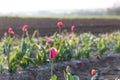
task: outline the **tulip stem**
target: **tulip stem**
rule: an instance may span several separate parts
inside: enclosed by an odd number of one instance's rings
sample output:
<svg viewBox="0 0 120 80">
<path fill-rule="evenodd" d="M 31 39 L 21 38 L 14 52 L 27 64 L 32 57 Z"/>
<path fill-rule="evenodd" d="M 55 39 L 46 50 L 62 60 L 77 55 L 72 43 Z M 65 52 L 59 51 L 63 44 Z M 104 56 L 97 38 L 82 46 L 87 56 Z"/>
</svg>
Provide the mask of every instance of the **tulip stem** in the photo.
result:
<svg viewBox="0 0 120 80">
<path fill-rule="evenodd" d="M 53 60 L 51 60 L 51 79 L 53 75 L 53 67 L 54 63 L 53 65 Z"/>
<path fill-rule="evenodd" d="M 59 34 L 61 34 L 61 28 L 59 28 Z"/>
</svg>

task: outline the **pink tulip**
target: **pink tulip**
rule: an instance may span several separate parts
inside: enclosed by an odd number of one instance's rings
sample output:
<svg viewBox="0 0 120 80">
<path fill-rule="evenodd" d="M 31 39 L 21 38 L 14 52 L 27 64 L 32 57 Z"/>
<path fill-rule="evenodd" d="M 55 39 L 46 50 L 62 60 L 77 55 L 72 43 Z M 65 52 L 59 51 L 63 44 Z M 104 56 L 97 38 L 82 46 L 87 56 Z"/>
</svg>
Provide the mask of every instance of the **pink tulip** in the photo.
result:
<svg viewBox="0 0 120 80">
<path fill-rule="evenodd" d="M 58 55 L 58 53 L 56 49 L 57 48 L 52 47 L 50 50 L 50 54 L 49 55 L 50 59 L 54 60 L 54 58 L 55 60 Z"/>
<path fill-rule="evenodd" d="M 71 27 L 71 31 L 75 31 L 75 26 L 73 24 Z"/>
<path fill-rule="evenodd" d="M 8 34 L 14 35 L 14 31 L 12 31 Z"/>
<path fill-rule="evenodd" d="M 59 35 L 58 38 L 61 39 L 64 37 L 61 35 Z"/>
<path fill-rule="evenodd" d="M 24 25 L 22 29 L 24 31 L 28 31 L 29 26 L 28 25 Z"/>
<path fill-rule="evenodd" d="M 14 32 L 12 28 L 11 27 L 8 29 L 8 33 L 11 35 L 14 35 Z"/>
<path fill-rule="evenodd" d="M 10 27 L 8 30 L 8 32 L 12 31 L 14 30 Z"/>
<path fill-rule="evenodd" d="M 48 39 L 46 42 L 46 44 L 50 44 L 54 41 L 52 39 Z"/>
<path fill-rule="evenodd" d="M 63 27 L 63 22 L 58 22 L 57 25 L 59 28 Z"/>
<path fill-rule="evenodd" d="M 69 34 L 69 35 L 70 40 L 73 36 L 73 34 Z"/>
</svg>

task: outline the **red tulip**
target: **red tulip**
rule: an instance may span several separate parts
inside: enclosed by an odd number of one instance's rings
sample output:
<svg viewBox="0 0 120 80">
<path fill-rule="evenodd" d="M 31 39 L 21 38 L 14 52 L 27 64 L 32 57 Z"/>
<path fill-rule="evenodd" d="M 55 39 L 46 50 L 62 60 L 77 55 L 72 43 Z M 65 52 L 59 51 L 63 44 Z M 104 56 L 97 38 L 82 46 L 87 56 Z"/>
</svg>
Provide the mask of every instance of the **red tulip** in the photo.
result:
<svg viewBox="0 0 120 80">
<path fill-rule="evenodd" d="M 50 54 L 49 55 L 50 59 L 54 60 L 54 58 L 55 60 L 58 55 L 58 53 L 56 49 L 57 48 L 52 47 L 50 50 Z"/>
<path fill-rule="evenodd" d="M 11 27 L 8 29 L 8 33 L 11 35 L 14 35 L 14 32 L 12 28 Z"/>
<path fill-rule="evenodd" d="M 22 29 L 24 31 L 28 31 L 29 26 L 28 25 L 24 25 Z"/>
<path fill-rule="evenodd" d="M 54 41 L 52 39 L 48 39 L 46 42 L 46 44 L 50 44 Z"/>
<path fill-rule="evenodd" d="M 71 31 L 75 31 L 75 26 L 73 24 L 71 27 Z"/>
<path fill-rule="evenodd" d="M 96 70 L 94 69 L 92 69 L 91 74 L 92 76 L 96 75 Z"/>
<path fill-rule="evenodd" d="M 62 22 L 58 22 L 57 25 L 59 28 L 63 27 L 63 23 Z"/>
</svg>

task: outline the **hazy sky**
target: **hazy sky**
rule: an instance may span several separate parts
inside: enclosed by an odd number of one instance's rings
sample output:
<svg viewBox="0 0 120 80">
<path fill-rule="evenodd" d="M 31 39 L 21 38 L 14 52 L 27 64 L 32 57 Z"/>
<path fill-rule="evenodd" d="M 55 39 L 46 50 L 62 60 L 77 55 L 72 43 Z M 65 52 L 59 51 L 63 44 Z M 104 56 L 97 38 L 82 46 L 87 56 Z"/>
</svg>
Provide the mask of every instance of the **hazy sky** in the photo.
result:
<svg viewBox="0 0 120 80">
<path fill-rule="evenodd" d="M 115 1 L 118 1 L 116 0 L 0 0 L 0 12 L 4 12 L 2 13 L 9 12 L 14 12 L 29 11 L 44 10 L 52 10 L 61 9 L 65 9 L 63 10 L 67 9 L 69 10 L 70 9 L 89 9 L 100 8 L 104 8 L 111 7 Z"/>
</svg>

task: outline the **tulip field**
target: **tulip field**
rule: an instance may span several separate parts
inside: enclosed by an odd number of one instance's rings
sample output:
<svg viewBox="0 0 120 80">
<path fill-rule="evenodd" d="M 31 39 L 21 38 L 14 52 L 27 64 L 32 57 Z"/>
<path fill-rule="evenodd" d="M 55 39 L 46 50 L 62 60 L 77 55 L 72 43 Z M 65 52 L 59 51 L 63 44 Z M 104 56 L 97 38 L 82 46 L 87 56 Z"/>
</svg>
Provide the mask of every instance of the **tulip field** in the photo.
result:
<svg viewBox="0 0 120 80">
<path fill-rule="evenodd" d="M 44 64 L 50 64 L 50 76 L 51 74 L 50 80 L 57 80 L 57 76 L 59 76 L 54 73 L 54 64 L 57 63 L 67 61 L 75 60 L 79 60 L 85 58 L 90 59 L 94 59 L 101 60 L 104 54 L 105 55 L 106 54 L 108 56 L 110 55 L 105 53 L 109 52 L 114 52 L 113 55 L 115 54 L 119 54 L 120 52 L 120 31 L 116 31 L 108 33 L 100 34 L 93 34 L 89 32 L 85 32 L 80 34 L 78 34 L 75 32 L 77 28 L 76 29 L 76 24 L 72 24 L 69 28 L 70 32 L 64 31 L 64 27 L 65 23 L 61 20 L 57 22 L 55 27 L 58 29 L 58 32 L 55 32 L 50 35 L 43 36 L 39 36 L 40 32 L 38 30 L 34 30 L 32 34 L 31 32 L 29 35 L 29 30 L 30 28 L 29 24 L 25 24 L 21 27 L 21 38 L 16 37 L 16 34 L 13 27 L 8 27 L 7 31 L 1 39 L 0 44 L 0 72 L 1 74 L 5 72 L 3 71 L 7 71 L 7 73 L 14 73 L 19 70 L 28 70 L 30 66 L 31 67 L 35 67 L 40 66 Z M 73 75 L 71 71 L 69 66 L 66 66 L 66 71 L 63 72 L 65 80 L 81 80 L 81 76 L 75 75 Z M 98 72 L 96 68 L 92 68 L 90 74 L 91 72 L 91 80 L 97 80 L 99 72 Z M 99 80 L 103 80 L 105 79 L 101 79 Z"/>
</svg>

